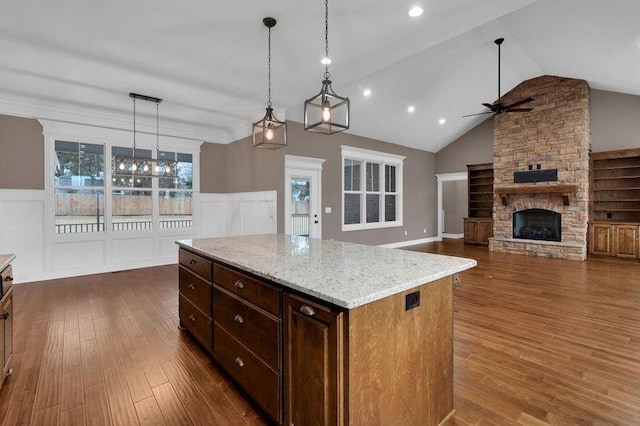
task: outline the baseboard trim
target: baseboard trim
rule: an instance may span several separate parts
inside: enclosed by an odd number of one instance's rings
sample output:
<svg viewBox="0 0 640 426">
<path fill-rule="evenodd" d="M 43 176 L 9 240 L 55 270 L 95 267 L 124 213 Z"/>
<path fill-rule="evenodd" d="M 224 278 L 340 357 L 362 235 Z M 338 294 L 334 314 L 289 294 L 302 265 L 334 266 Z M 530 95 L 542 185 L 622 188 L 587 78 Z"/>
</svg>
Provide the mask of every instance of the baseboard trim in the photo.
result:
<svg viewBox="0 0 640 426">
<path fill-rule="evenodd" d="M 431 237 L 420 239 L 405 241 L 393 243 L 378 245 L 379 247 L 388 248 L 398 248 L 410 246 L 438 241 L 442 241 L 442 238 L 435 236 L 437 237 Z"/>
<path fill-rule="evenodd" d="M 443 238 L 458 239 L 464 238 L 464 233 L 455 234 L 443 233 L 442 236 Z"/>
</svg>

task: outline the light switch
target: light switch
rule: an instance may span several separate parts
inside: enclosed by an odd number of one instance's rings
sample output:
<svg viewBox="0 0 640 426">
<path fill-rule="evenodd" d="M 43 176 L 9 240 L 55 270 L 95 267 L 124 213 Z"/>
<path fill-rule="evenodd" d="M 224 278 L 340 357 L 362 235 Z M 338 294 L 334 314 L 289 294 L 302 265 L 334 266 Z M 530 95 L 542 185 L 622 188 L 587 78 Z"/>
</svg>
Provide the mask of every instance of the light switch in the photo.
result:
<svg viewBox="0 0 640 426">
<path fill-rule="evenodd" d="M 329 214 L 327 213 L 331 213 L 332 209 L 331 207 L 325 207 L 324 212 L 324 213 Z"/>
</svg>

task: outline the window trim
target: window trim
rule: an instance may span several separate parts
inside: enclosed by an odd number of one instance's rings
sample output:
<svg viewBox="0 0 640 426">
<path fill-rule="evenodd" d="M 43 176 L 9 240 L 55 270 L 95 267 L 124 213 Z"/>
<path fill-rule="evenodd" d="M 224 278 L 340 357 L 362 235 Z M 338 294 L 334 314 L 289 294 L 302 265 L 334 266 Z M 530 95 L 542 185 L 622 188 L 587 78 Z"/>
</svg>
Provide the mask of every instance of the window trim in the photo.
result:
<svg viewBox="0 0 640 426">
<path fill-rule="evenodd" d="M 108 244 L 112 240 L 118 240 L 131 238 L 195 234 L 198 227 L 199 162 L 200 142 L 166 137 L 161 143 L 161 150 L 187 153 L 192 155 L 192 171 L 193 175 L 192 188 L 188 191 L 192 192 L 192 226 L 181 228 L 163 228 L 159 227 L 158 196 L 160 190 L 175 190 L 168 188 L 155 190 L 151 188 L 141 188 L 137 190 L 152 190 L 153 201 L 153 228 L 149 230 L 127 231 L 112 231 L 111 193 L 119 188 L 111 185 L 111 149 L 114 145 L 127 147 L 132 137 L 131 131 L 82 125 L 45 120 L 38 120 L 43 126 L 45 153 L 44 169 L 45 173 L 45 230 L 46 240 L 52 242 L 91 241 L 102 240 Z M 57 234 L 55 230 L 55 205 L 53 172 L 56 140 L 62 140 L 83 143 L 100 144 L 104 146 L 105 183 L 104 187 L 105 205 L 105 214 L 104 231 L 83 233 Z M 137 148 L 155 151 L 156 145 L 156 139 L 155 134 L 140 133 L 136 141 Z"/>
<path fill-rule="evenodd" d="M 343 232 L 349 231 L 386 228 L 403 226 L 403 168 L 405 156 L 398 155 L 343 145 L 341 145 L 341 228 Z M 385 222 L 383 216 L 381 221 L 377 222 L 366 222 L 366 194 L 378 194 L 382 200 L 380 208 L 381 212 L 384 212 L 384 198 L 387 194 L 396 196 L 396 221 Z M 361 172 L 361 189 L 358 191 L 345 191 L 345 160 L 356 160 L 362 163 Z M 361 222 L 356 224 L 345 224 L 345 194 L 360 194 L 360 216 Z M 380 164 L 380 191 L 366 191 L 366 162 L 376 163 Z M 387 193 L 385 190 L 385 165 L 396 166 L 396 191 Z"/>
</svg>

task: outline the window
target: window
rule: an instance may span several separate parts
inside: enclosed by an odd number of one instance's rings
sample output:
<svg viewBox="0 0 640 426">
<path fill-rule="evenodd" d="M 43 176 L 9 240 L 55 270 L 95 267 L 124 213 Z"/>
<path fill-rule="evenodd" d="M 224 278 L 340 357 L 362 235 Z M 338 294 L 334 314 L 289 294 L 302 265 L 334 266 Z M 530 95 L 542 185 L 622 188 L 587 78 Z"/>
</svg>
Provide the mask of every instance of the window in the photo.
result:
<svg viewBox="0 0 640 426">
<path fill-rule="evenodd" d="M 112 146 L 108 143 L 100 144 L 54 140 L 53 198 L 56 234 L 140 231 L 158 229 L 193 228 L 193 154 L 137 148 L 135 152 L 136 163 L 140 165 L 139 169 L 132 168 L 132 147 Z M 112 154 L 105 157 L 105 152 Z"/>
<path fill-rule="evenodd" d="M 344 146 L 342 146 L 343 176 L 343 231 L 398 226 L 402 226 L 402 170 L 404 157 L 385 153 Z"/>
<path fill-rule="evenodd" d="M 104 177 L 104 145 L 82 143 L 56 140 L 55 144 L 54 163 L 54 200 L 55 230 L 56 234 L 75 233 L 87 233 L 104 231 L 105 204 L 104 195 L 105 184 Z"/>
</svg>

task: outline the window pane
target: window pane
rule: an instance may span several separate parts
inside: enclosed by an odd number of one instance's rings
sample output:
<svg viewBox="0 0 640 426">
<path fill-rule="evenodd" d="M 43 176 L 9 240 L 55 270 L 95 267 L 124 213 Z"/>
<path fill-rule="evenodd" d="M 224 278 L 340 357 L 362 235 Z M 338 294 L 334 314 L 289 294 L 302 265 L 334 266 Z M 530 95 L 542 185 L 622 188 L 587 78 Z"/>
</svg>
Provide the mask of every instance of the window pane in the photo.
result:
<svg viewBox="0 0 640 426">
<path fill-rule="evenodd" d="M 379 215 L 379 211 L 380 195 L 376 194 L 366 194 L 366 219 L 367 223 L 378 222 L 380 221 Z"/>
<path fill-rule="evenodd" d="M 91 144 L 63 141 L 55 141 L 54 174 L 54 186 L 82 186 L 99 187 L 104 186 L 104 149 L 103 145 Z"/>
<path fill-rule="evenodd" d="M 135 158 L 133 158 L 133 149 L 126 147 L 118 147 L 114 146 L 112 149 L 112 185 L 116 187 L 145 188 L 151 188 L 151 175 L 153 171 L 154 163 L 152 160 L 152 150 L 135 148 Z"/>
<path fill-rule="evenodd" d="M 179 191 L 159 191 L 160 228 L 179 228 L 192 227 L 192 193 Z"/>
<path fill-rule="evenodd" d="M 120 188 L 151 188 L 152 184 L 152 177 L 130 176 L 116 175 L 112 177 L 112 186 Z"/>
<path fill-rule="evenodd" d="M 55 189 L 54 195 L 55 215 L 55 228 L 57 234 L 97 232 L 104 231 L 104 194 L 103 190 L 77 190 Z"/>
<path fill-rule="evenodd" d="M 345 224 L 356 224 L 360 223 L 360 194 L 345 194 L 344 215 Z"/>
<path fill-rule="evenodd" d="M 152 229 L 152 195 L 151 191 L 116 190 L 112 192 L 112 219 L 114 231 L 128 231 Z"/>
<path fill-rule="evenodd" d="M 344 168 L 344 190 L 349 191 L 360 191 L 360 173 L 361 161 L 345 159 Z"/>
<path fill-rule="evenodd" d="M 396 217 L 397 207 L 396 209 L 397 201 L 397 195 L 385 195 L 385 222 L 391 222 L 396 221 Z"/>
<path fill-rule="evenodd" d="M 396 166 L 386 165 L 385 168 L 385 192 L 396 192 Z"/>
<path fill-rule="evenodd" d="M 376 192 L 380 191 L 380 164 L 367 162 L 366 165 L 366 190 Z"/>
<path fill-rule="evenodd" d="M 178 189 L 193 189 L 193 163 L 191 154 L 187 154 L 177 153 L 177 168 L 176 172 L 177 180 L 176 184 Z"/>
</svg>

